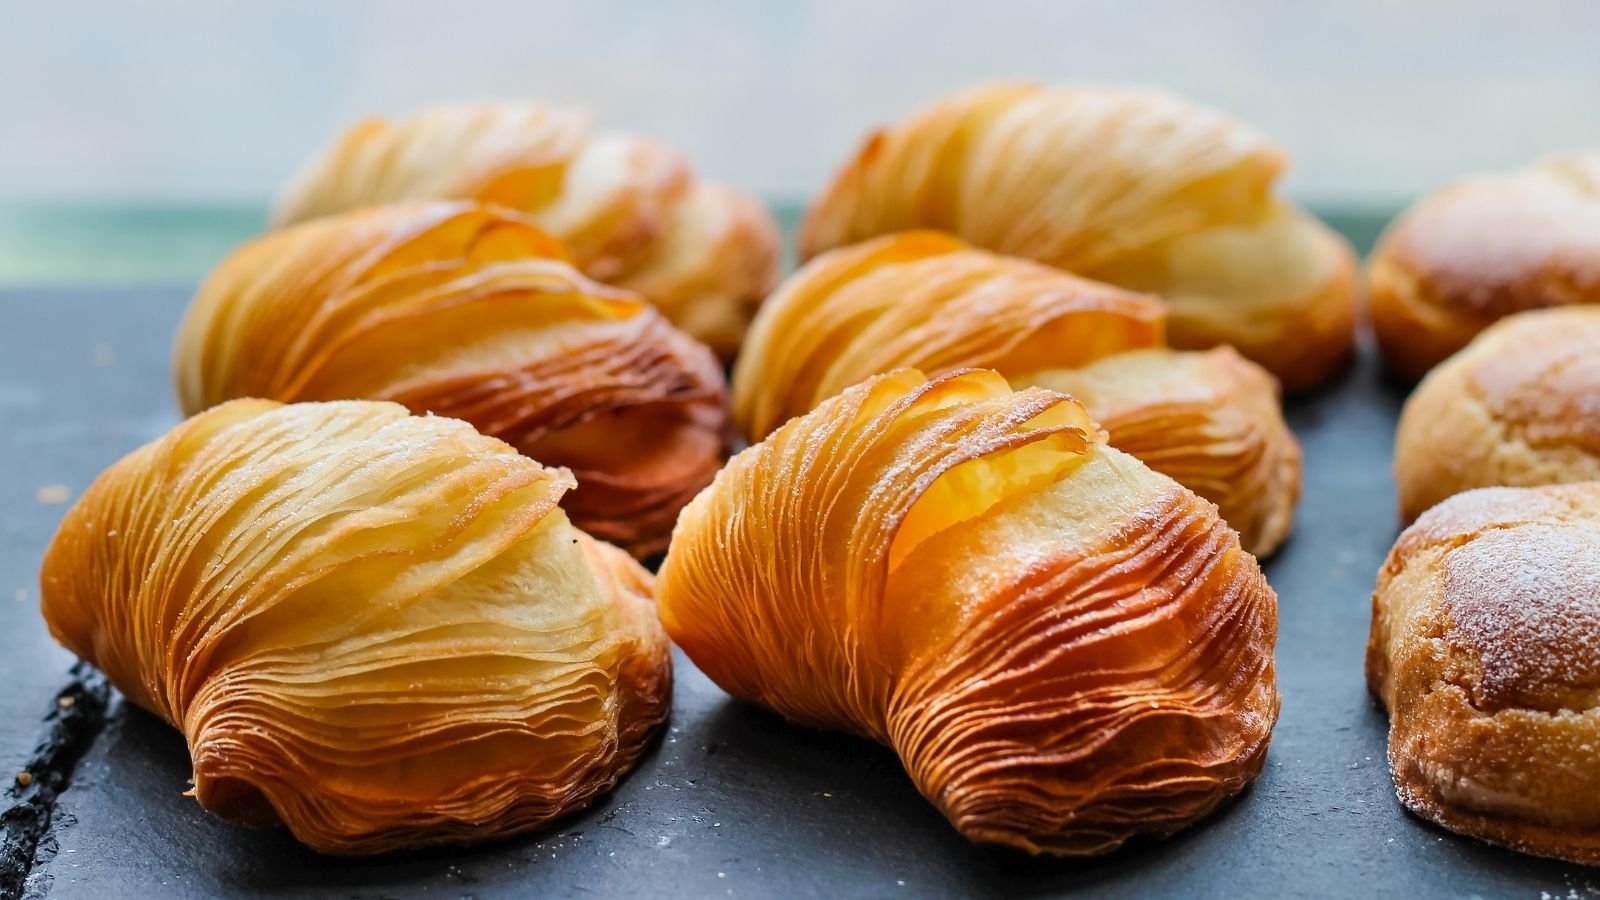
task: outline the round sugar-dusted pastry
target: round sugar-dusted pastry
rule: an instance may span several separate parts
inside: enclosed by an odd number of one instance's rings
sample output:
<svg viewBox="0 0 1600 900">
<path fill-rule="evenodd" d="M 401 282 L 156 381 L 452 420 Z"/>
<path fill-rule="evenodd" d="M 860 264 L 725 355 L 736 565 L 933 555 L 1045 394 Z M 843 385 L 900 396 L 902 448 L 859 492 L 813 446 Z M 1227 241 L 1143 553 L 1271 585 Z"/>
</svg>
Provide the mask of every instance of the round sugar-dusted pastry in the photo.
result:
<svg viewBox="0 0 1600 900">
<path fill-rule="evenodd" d="M 1397 430 L 1394 465 L 1401 515 L 1407 522 L 1450 495 L 1474 488 L 1493 486 L 1533 486 L 1600 479 L 1600 307 L 1575 306 L 1512 315 L 1489 328 L 1466 348 L 1429 373 L 1405 404 Z"/>
<path fill-rule="evenodd" d="M 1409 378 L 1418 378 L 1469 343 L 1475 335 L 1507 315 L 1555 306 L 1600 304 L 1600 153 L 1552 158 L 1518 171 L 1469 179 L 1434 193 L 1401 216 L 1383 235 L 1368 265 L 1372 318 L 1382 353 L 1391 367 Z"/>
<path fill-rule="evenodd" d="M 1600 631 L 1600 482 L 1530 488 L 1487 488 L 1460 493 L 1429 510 L 1401 535 L 1378 577 L 1367 663 L 1368 685 L 1390 713 L 1389 760 L 1401 802 L 1414 813 L 1455 831 L 1528 853 L 1600 865 Z"/>
</svg>

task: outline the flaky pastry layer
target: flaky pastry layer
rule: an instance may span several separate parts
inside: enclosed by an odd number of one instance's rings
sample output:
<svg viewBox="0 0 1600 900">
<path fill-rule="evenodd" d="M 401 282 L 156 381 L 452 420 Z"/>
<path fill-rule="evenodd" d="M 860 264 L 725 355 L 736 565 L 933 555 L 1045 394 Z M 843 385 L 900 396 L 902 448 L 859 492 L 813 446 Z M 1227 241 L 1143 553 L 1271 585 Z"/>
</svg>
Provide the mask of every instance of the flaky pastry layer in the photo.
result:
<svg viewBox="0 0 1600 900">
<path fill-rule="evenodd" d="M 1222 518 L 1239 532 L 1244 549 L 1262 558 L 1273 552 L 1291 533 L 1301 485 L 1301 449 L 1280 410 L 1276 381 L 1269 374 L 1228 347 L 1202 352 L 1155 348 L 1113 355 L 1080 369 L 1038 372 L 1021 380 L 1067 393 L 1084 403 L 1091 416 L 1108 431 L 1111 444 L 1218 505 Z"/>
<path fill-rule="evenodd" d="M 732 358 L 754 309 L 776 281 L 778 229 L 770 213 L 753 197 L 724 185 L 698 180 L 684 155 L 656 140 L 636 135 L 593 132 L 585 115 L 542 106 L 482 104 L 431 108 L 405 119 L 368 119 L 350 128 L 331 146 L 305 164 L 280 194 L 273 215 L 274 225 L 283 226 L 362 207 L 406 200 L 473 200 L 518 209 L 571 248 L 576 264 L 592 277 L 643 293 L 675 324 L 711 347 L 724 359 Z"/>
<path fill-rule="evenodd" d="M 174 362 L 182 406 L 191 414 L 228 399 L 250 396 L 280 400 L 381 399 L 399 401 L 413 410 L 460 418 L 546 464 L 571 467 L 580 485 L 564 503 L 577 526 L 642 556 L 663 550 L 679 508 L 709 481 L 721 463 L 728 442 L 725 381 L 715 358 L 705 347 L 674 327 L 637 295 L 590 280 L 567 263 L 564 249 L 524 218 L 506 209 L 471 203 L 409 203 L 327 217 L 269 234 L 241 247 L 211 274 L 191 304 L 178 333 Z"/>
<path fill-rule="evenodd" d="M 670 647 L 652 612 L 650 576 L 627 556 L 573 528 L 556 504 L 573 482 L 568 472 L 541 466 L 454 419 L 412 416 L 392 402 L 280 403 L 239 399 L 204 412 L 109 468 L 69 512 L 45 557 L 41 577 L 43 615 L 54 637 L 103 671 L 124 696 L 180 728 L 189 743 L 196 800 L 218 816 L 253 825 L 283 821 L 300 841 L 323 853 L 365 854 L 427 844 L 465 843 L 535 828 L 594 799 L 630 768 L 669 709 Z"/>
<path fill-rule="evenodd" d="M 1276 631 L 1276 596 L 1211 504 L 1110 447 L 1078 403 L 1040 388 L 1013 391 L 994 371 L 965 371 L 928 380 L 914 370 L 898 370 L 851 387 L 739 455 L 684 512 L 660 575 L 658 608 L 669 635 L 722 688 L 800 722 L 858 733 L 893 746 L 923 794 L 969 839 L 1070 856 L 1106 852 L 1137 835 L 1167 835 L 1206 815 L 1258 775 L 1278 709 L 1272 654 Z"/>
<path fill-rule="evenodd" d="M 1223 518 L 1240 531 L 1247 549 L 1265 555 L 1282 542 L 1291 527 L 1300 484 L 1299 445 L 1283 421 L 1274 378 L 1228 348 L 1200 354 L 1162 348 L 1163 313 L 1159 301 L 1032 262 L 976 249 L 940 232 L 911 232 L 877 238 L 821 254 L 788 279 L 761 309 L 734 374 L 734 415 L 749 440 L 760 440 L 786 421 L 863 378 L 908 366 L 933 374 L 969 367 L 991 368 L 1018 384 L 1039 384 L 1071 394 L 1087 404 L 1093 417 L 1109 430 L 1111 443 L 1222 506 Z"/>
<path fill-rule="evenodd" d="M 1160 295 L 1172 305 L 1171 337 L 1175 346 L 1202 349 L 1226 342 L 1269 369 L 1292 391 L 1320 382 L 1342 365 L 1353 347 L 1355 300 L 1353 253 L 1341 238 L 1271 193 L 1286 161 L 1281 149 L 1231 118 L 1160 92 L 1107 88 L 1047 88 L 1029 84 L 1002 84 L 959 92 L 873 134 L 809 210 L 800 232 L 803 257 L 884 234 L 921 228 L 944 230 L 985 249 L 1034 260 L 1084 276 Z"/>
</svg>

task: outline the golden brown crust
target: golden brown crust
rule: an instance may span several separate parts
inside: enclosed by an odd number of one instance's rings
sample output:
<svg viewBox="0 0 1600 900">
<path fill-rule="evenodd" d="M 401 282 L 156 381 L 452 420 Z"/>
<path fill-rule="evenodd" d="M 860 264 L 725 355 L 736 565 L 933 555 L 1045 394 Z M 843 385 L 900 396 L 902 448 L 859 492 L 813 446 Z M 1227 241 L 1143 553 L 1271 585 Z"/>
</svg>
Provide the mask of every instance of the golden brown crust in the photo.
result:
<svg viewBox="0 0 1600 900">
<path fill-rule="evenodd" d="M 1285 162 L 1282 152 L 1259 135 L 1227 117 L 1161 92 L 1103 88 L 1047 88 L 1037 85 L 1002 84 L 961 91 L 875 134 L 808 212 L 800 235 L 804 257 L 886 233 L 925 227 L 947 231 L 984 248 L 1073 271 L 1090 270 L 1165 239 L 1209 227 L 1248 221 L 1260 210 Z"/>
<path fill-rule="evenodd" d="M 1400 799 L 1408 808 L 1453 830 L 1525 852 L 1600 865 L 1600 770 L 1593 751 L 1600 738 L 1600 483 L 1533 488 L 1488 488 L 1460 494 L 1428 511 L 1402 535 L 1379 574 L 1367 660 L 1369 687 L 1391 713 L 1389 759 Z"/>
<path fill-rule="evenodd" d="M 734 415 L 749 440 L 760 440 L 784 422 L 863 378 L 908 366 L 933 374 L 969 367 L 992 368 L 1019 384 L 1039 384 L 1077 396 L 1111 432 L 1111 443 L 1217 503 L 1252 552 L 1267 554 L 1288 535 L 1299 490 L 1299 447 L 1283 421 L 1274 378 L 1230 350 L 1190 354 L 1161 349 L 1161 306 L 1154 300 L 1027 261 L 978 250 L 940 232 L 912 232 L 873 239 L 816 257 L 791 278 L 762 306 L 734 375 Z"/>
<path fill-rule="evenodd" d="M 272 217 L 278 227 L 367 206 L 406 200 L 473 200 L 518 209 L 569 247 L 577 264 L 588 276 L 642 292 L 674 323 L 730 360 L 755 307 L 777 280 L 778 228 L 770 213 L 751 196 L 725 186 L 697 180 L 682 153 L 649 138 L 620 134 L 591 134 L 586 116 L 539 106 L 488 104 L 433 108 L 400 120 L 370 119 L 351 128 L 326 151 L 306 163 L 281 193 Z"/>
<path fill-rule="evenodd" d="M 1407 521 L 1449 496 L 1473 488 L 1499 485 L 1530 486 L 1600 479 L 1600 307 L 1574 306 L 1517 314 L 1492 325 L 1462 351 L 1429 373 L 1405 404 L 1396 436 L 1395 473 L 1402 517 Z"/>
<path fill-rule="evenodd" d="M 748 440 L 760 440 L 790 418 L 805 413 L 826 398 L 868 377 L 907 366 L 935 374 L 961 368 L 991 368 L 1010 378 L 1045 369 L 1078 366 L 1126 350 L 1160 345 L 1163 313 L 1157 301 L 1026 261 L 977 250 L 946 234 L 923 231 L 883 237 L 824 254 L 787 279 L 762 308 L 734 372 L 733 414 Z"/>
<path fill-rule="evenodd" d="M 728 441 L 725 382 L 713 354 L 663 319 L 637 295 L 591 281 L 564 262 L 561 248 L 515 212 L 471 203 L 418 203 L 387 206 L 324 218 L 270 234 L 246 245 L 218 267 L 198 293 L 180 329 L 174 358 L 183 409 L 192 414 L 226 399 L 253 396 L 288 401 L 358 398 L 397 400 L 413 410 L 462 418 L 544 463 L 572 467 L 580 484 L 564 504 L 580 528 L 644 556 L 663 550 L 678 509 L 712 479 Z"/>
<path fill-rule="evenodd" d="M 1471 180 L 1445 188 L 1410 209 L 1385 233 L 1372 257 L 1369 272 L 1372 317 L 1381 349 L 1392 368 L 1415 379 L 1467 344 L 1478 333 L 1505 315 L 1553 306 L 1600 303 L 1600 154 L 1552 159 L 1517 172 Z"/>
<path fill-rule="evenodd" d="M 696 182 L 683 202 L 676 204 L 664 231 L 632 268 L 614 278 L 614 283 L 649 297 L 676 326 L 707 345 L 725 362 L 735 357 L 759 305 L 777 284 L 779 231 L 771 213 L 751 196 L 714 183 Z"/>
<path fill-rule="evenodd" d="M 1218 505 L 1223 520 L 1238 531 L 1243 548 L 1261 558 L 1271 554 L 1291 532 L 1301 481 L 1301 449 L 1282 416 L 1276 383 L 1270 374 L 1226 346 L 1202 353 L 1150 348 L 1111 356 L 1080 369 L 1039 372 L 1021 380 L 1073 395 L 1108 433 L 1110 443 Z"/>
<path fill-rule="evenodd" d="M 850 387 L 737 456 L 684 512 L 660 576 L 659 611 L 669 633 L 706 674 L 733 695 L 760 702 L 797 721 L 860 733 L 894 746 L 921 791 L 970 839 L 1066 856 L 1108 852 L 1135 835 L 1169 835 L 1207 814 L 1259 774 L 1278 707 L 1272 658 L 1277 598 L 1212 505 L 1103 442 L 1083 408 L 1066 396 L 1037 388 L 1014 391 L 994 372 L 971 370 L 928 380 L 915 370 L 899 370 Z"/>
<path fill-rule="evenodd" d="M 1229 342 L 1297 390 L 1324 379 L 1342 364 L 1352 348 L 1354 311 L 1353 256 L 1347 244 L 1311 218 L 1272 198 L 1272 186 L 1285 164 L 1281 150 L 1229 118 L 1162 93 L 1132 90 L 1001 85 L 963 91 L 873 135 L 808 212 L 800 233 L 804 257 L 887 233 L 922 228 L 944 229 L 984 249 L 1026 258 L 1136 290 L 1159 292 L 1173 302 L 1174 342 L 1197 349 Z"/>
<path fill-rule="evenodd" d="M 192 757 L 195 798 L 218 816 L 249 824 L 285 823 L 299 839 L 320 852 L 363 855 L 419 845 L 467 843 L 532 829 L 590 802 L 631 767 L 668 711 L 670 648 L 652 612 L 650 576 L 621 551 L 594 541 L 570 525 L 556 503 L 573 482 L 569 472 L 542 467 L 454 419 L 410 416 L 396 403 L 352 402 L 283 405 L 267 400 L 240 400 L 213 407 L 110 467 L 70 511 L 46 555 L 41 574 L 42 611 L 54 637 L 102 670 L 123 695 L 183 730 Z"/>
</svg>

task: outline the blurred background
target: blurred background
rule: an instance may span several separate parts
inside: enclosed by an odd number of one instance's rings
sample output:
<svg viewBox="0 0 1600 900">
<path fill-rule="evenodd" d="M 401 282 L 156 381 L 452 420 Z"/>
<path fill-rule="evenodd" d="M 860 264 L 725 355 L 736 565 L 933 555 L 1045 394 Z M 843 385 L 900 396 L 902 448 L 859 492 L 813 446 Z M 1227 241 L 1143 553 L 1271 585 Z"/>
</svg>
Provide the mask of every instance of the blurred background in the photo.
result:
<svg viewBox="0 0 1600 900">
<path fill-rule="evenodd" d="M 1234 113 L 1284 143 L 1294 156 L 1288 191 L 1326 216 L 1382 220 L 1418 194 L 1470 172 L 1516 166 L 1552 151 L 1600 147 L 1600 4 L 1589 0 L 1371 0 L 1318 4 L 1261 0 L 1095 3 L 1058 0 L 797 0 L 761 2 L 575 0 L 571 2 L 352 0 L 19 3 L 0 1 L 0 284 L 193 280 L 261 223 L 261 213 L 283 176 L 347 124 L 372 113 L 402 114 L 435 102 L 524 98 L 591 108 L 600 126 L 655 134 L 685 149 L 703 173 L 755 190 L 791 217 L 871 127 L 970 82 L 1002 78 L 1129 83 L 1165 87 Z"/>
</svg>

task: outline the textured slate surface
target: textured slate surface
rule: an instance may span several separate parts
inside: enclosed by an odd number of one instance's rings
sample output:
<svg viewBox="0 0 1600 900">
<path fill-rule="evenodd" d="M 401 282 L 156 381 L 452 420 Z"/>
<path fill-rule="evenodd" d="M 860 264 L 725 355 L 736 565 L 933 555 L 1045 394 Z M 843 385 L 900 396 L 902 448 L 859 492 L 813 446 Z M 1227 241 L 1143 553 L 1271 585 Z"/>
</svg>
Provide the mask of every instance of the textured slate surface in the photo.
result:
<svg viewBox="0 0 1600 900">
<path fill-rule="evenodd" d="M 182 794 L 189 771 L 178 733 L 146 714 L 120 706 L 76 773 L 28 885 L 33 893 L 57 897 L 347 896 L 351 897 L 658 896 L 786 897 L 811 894 L 902 897 L 1079 893 L 1095 896 L 1600 896 L 1600 872 L 1527 858 L 1450 835 L 1402 813 L 1384 764 L 1385 721 L 1366 696 L 1361 669 L 1374 573 L 1396 532 L 1388 462 L 1399 392 L 1382 384 L 1369 359 L 1339 385 L 1291 405 L 1291 419 L 1307 450 L 1306 490 L 1297 534 L 1267 569 L 1282 601 L 1278 662 L 1285 703 L 1265 774 L 1252 790 L 1208 822 L 1174 839 L 1086 862 L 1042 861 L 968 845 L 914 792 L 891 753 L 864 742 L 787 725 L 774 716 L 729 700 L 680 657 L 672 729 L 645 763 L 597 806 L 537 835 L 465 851 L 412 853 L 373 860 L 322 860 L 277 831 L 243 831 L 213 820 Z M 29 589 L 28 603 L 8 603 L 0 649 L 9 690 L 0 693 L 4 763 L 32 741 L 37 715 L 59 686 L 68 659 L 47 645 L 31 592 L 37 556 L 64 507 L 37 505 L 36 485 L 59 482 L 79 491 L 100 468 L 171 422 L 166 347 L 184 292 L 0 295 L 0 499 L 0 585 Z M 114 363 L 96 367 L 95 343 L 114 347 Z"/>
<path fill-rule="evenodd" d="M 73 657 L 46 638 L 37 612 L 39 560 L 69 504 L 110 461 L 166 430 L 177 419 L 169 397 L 166 353 L 178 305 L 178 292 L 132 293 L 0 292 L 0 624 L 0 766 L 12 773 L 29 755 L 57 692 L 66 684 Z"/>
</svg>

